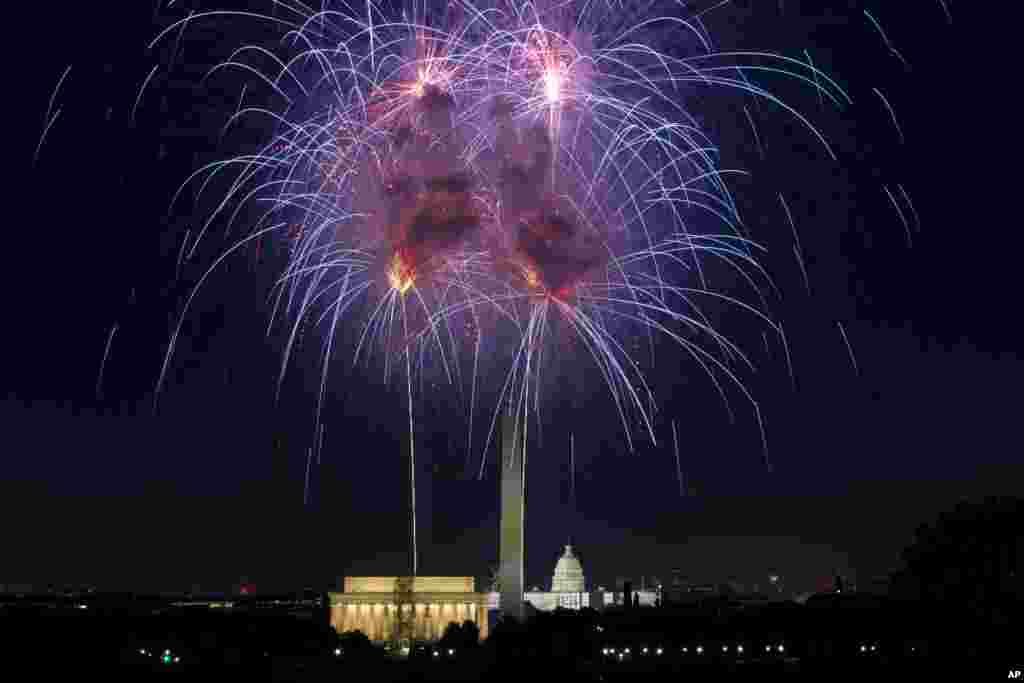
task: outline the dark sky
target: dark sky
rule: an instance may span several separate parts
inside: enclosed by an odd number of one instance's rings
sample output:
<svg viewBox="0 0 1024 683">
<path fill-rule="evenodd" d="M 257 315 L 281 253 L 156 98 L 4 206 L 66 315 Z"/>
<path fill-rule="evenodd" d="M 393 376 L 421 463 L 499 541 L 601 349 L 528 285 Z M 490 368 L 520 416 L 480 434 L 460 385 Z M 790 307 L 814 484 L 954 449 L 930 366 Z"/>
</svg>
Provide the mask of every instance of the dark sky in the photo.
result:
<svg viewBox="0 0 1024 683">
<path fill-rule="evenodd" d="M 750 353 L 758 371 L 743 375 L 765 418 L 772 471 L 766 470 L 754 413 L 738 392 L 729 393 L 733 423 L 701 369 L 660 346 L 653 378 L 659 399 L 658 448 L 643 443 L 631 454 L 595 369 L 585 358 L 565 358 L 542 403 L 540 436 L 531 439 L 528 471 L 527 582 L 546 583 L 565 538 L 572 536 L 594 583 L 683 569 L 696 581 L 759 580 L 777 570 L 803 588 L 838 568 L 865 578 L 894 567 L 915 526 L 963 497 L 1020 491 L 1024 485 L 1016 425 L 1023 369 L 1017 330 L 1016 234 L 996 177 L 1003 143 L 988 97 L 999 76 L 981 68 L 966 83 L 964 60 L 974 60 L 971 7 L 953 7 L 955 22 L 948 25 L 939 2 L 735 2 L 704 17 L 720 48 L 774 51 L 802 59 L 805 49 L 848 90 L 856 105 L 842 114 L 820 107 L 813 93 L 773 82 L 834 143 L 839 160 L 833 163 L 797 123 L 769 105 L 714 90 L 687 93 L 687 102 L 723 149 L 722 166 L 750 169 L 752 176 L 733 185 L 747 229 L 770 250 L 764 261 L 782 292 L 768 308 L 784 324 L 796 375 L 793 389 L 782 346 L 734 311 L 711 311 L 721 329 Z M 153 393 L 172 325 L 197 275 L 239 236 L 216 232 L 176 280 L 181 237 L 204 217 L 187 202 L 167 212 L 173 192 L 198 165 L 250 149 L 272 131 L 253 123 L 219 137 L 245 79 L 228 73 L 200 82 L 206 70 L 238 45 L 266 38 L 250 22 L 214 22 L 150 54 L 145 44 L 196 2 L 169 10 L 105 8 L 102 2 L 14 10 L 7 82 L 7 312 L 0 357 L 0 414 L 5 434 L 0 497 L 6 540 L 0 582 L 84 582 L 139 588 L 229 587 L 243 576 L 268 589 L 334 582 L 343 574 L 398 574 L 408 567 L 408 493 L 404 387 L 336 358 L 324 413 L 324 447 L 304 495 L 323 335 L 312 330 L 274 403 L 282 337 L 279 329 L 266 336 L 271 286 L 282 265 L 280 250 L 258 263 L 248 251 L 214 274 L 189 317 L 156 412 Z M 493 461 L 479 481 L 480 433 L 467 467 L 465 400 L 440 384 L 424 386 L 416 403 L 421 574 L 484 574 L 497 557 L 497 489 Z M 881 186 L 906 188 L 921 218 L 911 245 Z M 799 229 L 813 294 L 808 296 L 791 252 L 792 237 L 776 195 L 785 194 Z M 53 88 L 68 65 L 72 67 L 53 104 L 60 112 L 33 164 Z M 691 495 L 679 497 L 670 421 L 678 423 L 683 469 Z M 576 435 L 576 509 L 568 497 L 568 434 Z M 862 10 L 877 16 L 910 69 L 889 52 Z M 873 87 L 887 94 L 906 138 L 900 138 Z M 767 156 L 760 158 L 742 105 L 755 117 Z M 159 67 L 131 119 L 140 85 L 158 62 Z M 856 358 L 855 370 L 836 323 L 842 322 Z M 115 325 L 100 391 L 98 369 Z"/>
</svg>

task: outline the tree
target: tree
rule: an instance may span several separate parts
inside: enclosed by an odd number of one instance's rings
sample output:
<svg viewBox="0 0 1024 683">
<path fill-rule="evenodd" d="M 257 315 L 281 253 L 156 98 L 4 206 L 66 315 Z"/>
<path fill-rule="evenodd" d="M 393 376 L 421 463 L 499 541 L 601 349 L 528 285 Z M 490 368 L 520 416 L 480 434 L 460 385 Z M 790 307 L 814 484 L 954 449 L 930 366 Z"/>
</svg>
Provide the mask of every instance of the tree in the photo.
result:
<svg viewBox="0 0 1024 683">
<path fill-rule="evenodd" d="M 397 650 L 403 646 L 410 644 L 414 636 L 415 619 L 414 608 L 414 577 L 397 577 L 395 583 L 395 587 L 393 595 L 393 605 L 396 612 L 393 621 L 391 638 L 393 647 Z"/>
<path fill-rule="evenodd" d="M 457 648 L 461 647 L 462 641 L 462 634 L 460 625 L 455 622 L 449 622 L 438 644 L 443 648 Z"/>
<path fill-rule="evenodd" d="M 894 577 L 893 588 L 898 592 L 927 601 L 940 602 L 949 607 L 966 609 L 972 615 L 993 624 L 1006 625 L 1024 601 L 1024 542 L 1020 533 L 1024 526 L 1024 500 L 1017 498 L 999 498 L 991 497 L 979 502 L 962 502 L 942 515 L 932 524 L 919 527 L 913 542 L 903 553 L 905 568 Z"/>
<path fill-rule="evenodd" d="M 480 631 L 478 626 L 472 621 L 468 620 L 460 624 L 451 621 L 447 626 L 438 644 L 443 648 L 452 648 L 462 650 L 478 645 Z"/>
<path fill-rule="evenodd" d="M 464 645 L 466 647 L 475 647 L 479 644 L 480 636 L 480 628 L 473 620 L 465 620 L 461 627 Z"/>
<path fill-rule="evenodd" d="M 372 643 L 366 635 L 360 630 L 343 632 L 339 637 L 339 642 L 342 648 L 348 651 L 363 651 L 372 648 Z"/>
</svg>

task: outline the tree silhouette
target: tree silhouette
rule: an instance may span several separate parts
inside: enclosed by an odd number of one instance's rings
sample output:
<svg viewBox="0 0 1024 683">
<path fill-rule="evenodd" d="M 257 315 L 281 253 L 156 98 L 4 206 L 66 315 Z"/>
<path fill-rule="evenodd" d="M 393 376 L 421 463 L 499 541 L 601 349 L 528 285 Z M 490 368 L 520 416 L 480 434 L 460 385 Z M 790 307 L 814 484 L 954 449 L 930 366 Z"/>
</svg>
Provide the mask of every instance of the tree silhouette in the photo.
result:
<svg viewBox="0 0 1024 683">
<path fill-rule="evenodd" d="M 414 578 L 410 576 L 396 577 L 393 598 L 393 603 L 395 614 L 392 624 L 391 642 L 396 649 L 411 642 L 414 638 L 415 632 L 414 597 Z"/>
<path fill-rule="evenodd" d="M 461 646 L 462 636 L 461 628 L 459 624 L 455 622 L 449 622 L 438 644 L 444 648 L 455 648 Z"/>
<path fill-rule="evenodd" d="M 466 647 L 474 647 L 479 644 L 480 636 L 480 628 L 473 620 L 467 620 L 463 622 L 461 629 L 463 637 L 463 640 Z"/>
<path fill-rule="evenodd" d="M 1024 527 L 1024 500 L 1018 498 L 990 497 L 978 502 L 962 502 L 943 514 L 934 523 L 918 527 L 913 543 L 903 552 L 905 569 L 894 577 L 894 588 L 903 593 L 924 600 L 942 603 L 950 608 L 967 610 L 972 615 L 993 624 L 1006 625 L 1020 610 L 1024 597 L 1024 544 L 1021 531 Z"/>
<path fill-rule="evenodd" d="M 472 621 L 468 620 L 460 624 L 451 621 L 447 626 L 438 644 L 443 648 L 452 648 L 462 650 L 473 647 L 478 645 L 480 631 L 478 626 Z"/>
</svg>

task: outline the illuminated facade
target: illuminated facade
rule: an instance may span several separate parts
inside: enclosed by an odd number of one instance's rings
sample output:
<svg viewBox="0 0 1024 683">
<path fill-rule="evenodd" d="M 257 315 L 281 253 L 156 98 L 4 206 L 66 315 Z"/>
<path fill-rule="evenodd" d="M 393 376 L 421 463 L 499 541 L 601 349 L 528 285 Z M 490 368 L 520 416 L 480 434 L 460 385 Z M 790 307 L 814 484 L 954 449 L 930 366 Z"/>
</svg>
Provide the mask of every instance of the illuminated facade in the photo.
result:
<svg viewBox="0 0 1024 683">
<path fill-rule="evenodd" d="M 487 595 L 475 592 L 473 577 L 416 577 L 412 579 L 397 577 L 345 577 L 344 593 L 330 593 L 330 624 L 340 633 L 359 629 L 372 640 L 380 642 L 396 639 L 427 641 L 439 640 L 450 622 L 474 621 L 479 628 L 481 640 L 487 637 Z"/>
<path fill-rule="evenodd" d="M 584 576 L 582 566 L 578 558 L 574 555 L 571 545 L 566 545 L 563 555 L 557 561 L 551 584 L 551 591 L 547 592 L 539 591 L 530 591 L 525 593 L 524 600 L 539 611 L 552 611 L 558 608 L 571 609 L 576 610 L 590 606 L 590 594 L 586 592 Z"/>
</svg>

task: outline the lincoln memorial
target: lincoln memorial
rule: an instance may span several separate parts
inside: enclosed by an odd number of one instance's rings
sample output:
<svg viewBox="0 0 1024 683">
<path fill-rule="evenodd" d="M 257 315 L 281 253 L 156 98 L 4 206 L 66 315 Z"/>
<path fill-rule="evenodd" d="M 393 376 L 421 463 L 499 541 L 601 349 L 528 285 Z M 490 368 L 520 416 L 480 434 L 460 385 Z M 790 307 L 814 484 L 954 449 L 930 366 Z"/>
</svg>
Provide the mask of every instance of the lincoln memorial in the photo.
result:
<svg viewBox="0 0 1024 683">
<path fill-rule="evenodd" d="M 375 642 L 395 639 L 426 640 L 439 640 L 450 622 L 462 623 L 470 619 L 479 627 L 481 640 L 487 637 L 487 594 L 475 592 L 474 577 L 403 577 L 345 577 L 343 593 L 330 593 L 331 624 L 338 633 L 360 630 Z"/>
</svg>

